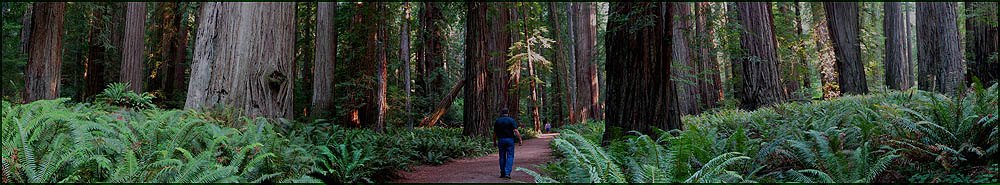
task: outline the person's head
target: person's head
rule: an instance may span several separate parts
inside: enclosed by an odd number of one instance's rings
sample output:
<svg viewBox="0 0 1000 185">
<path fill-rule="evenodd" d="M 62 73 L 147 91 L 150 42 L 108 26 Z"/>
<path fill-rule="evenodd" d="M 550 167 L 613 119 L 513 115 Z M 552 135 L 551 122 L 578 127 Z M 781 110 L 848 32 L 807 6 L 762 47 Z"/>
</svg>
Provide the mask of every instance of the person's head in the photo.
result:
<svg viewBox="0 0 1000 185">
<path fill-rule="evenodd" d="M 506 108 L 502 108 L 499 113 L 500 113 L 501 116 L 509 116 L 509 112 L 508 114 L 509 110 Z"/>
</svg>

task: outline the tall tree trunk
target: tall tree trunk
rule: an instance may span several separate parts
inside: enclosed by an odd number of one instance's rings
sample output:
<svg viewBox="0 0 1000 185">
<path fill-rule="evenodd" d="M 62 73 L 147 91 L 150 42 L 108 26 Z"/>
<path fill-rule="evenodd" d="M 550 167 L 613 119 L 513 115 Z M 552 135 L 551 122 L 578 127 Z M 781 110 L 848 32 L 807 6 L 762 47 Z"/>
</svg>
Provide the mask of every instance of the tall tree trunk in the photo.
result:
<svg viewBox="0 0 1000 185">
<path fill-rule="evenodd" d="M 715 57 L 716 48 L 714 40 L 715 38 L 715 25 L 709 17 L 714 16 L 709 2 L 699 2 L 695 4 L 697 8 L 696 29 L 696 34 L 698 54 L 697 68 L 696 69 L 698 76 L 697 82 L 700 90 L 701 103 L 705 109 L 709 109 L 717 107 L 719 101 L 723 99 L 723 91 L 721 85 L 721 81 L 719 67 Z"/>
<path fill-rule="evenodd" d="M 789 99 L 802 99 L 795 93 L 801 89 L 801 69 L 805 69 L 801 65 L 804 61 L 799 54 L 798 49 L 799 44 L 796 40 L 799 32 L 797 22 L 795 8 L 796 2 L 781 2 L 775 4 L 779 13 L 786 22 L 778 24 L 789 24 L 794 26 L 793 30 L 796 32 L 780 34 L 776 34 L 776 36 L 780 41 L 782 36 L 787 37 L 786 40 L 793 40 L 783 47 L 779 41 L 778 47 L 782 47 L 789 48 L 790 51 L 788 60 L 784 60 L 779 63 L 779 75 L 783 88 L 784 93 L 787 94 Z"/>
<path fill-rule="evenodd" d="M 18 48 L 21 49 L 21 52 L 29 52 L 30 48 L 30 39 L 32 28 L 33 7 L 33 3 L 28 3 L 25 11 L 22 17 L 22 28 L 20 36 L 20 44 Z"/>
<path fill-rule="evenodd" d="M 502 73 L 494 73 L 493 79 L 501 79 L 505 83 L 498 84 L 497 93 L 500 97 L 497 102 L 501 109 L 506 108 L 510 111 L 507 112 L 516 120 L 520 119 L 520 91 L 521 63 L 508 61 L 510 57 L 505 57 L 503 61 L 492 61 L 493 68 Z M 504 4 L 508 13 L 507 17 L 508 21 L 507 26 L 503 27 L 497 27 L 497 29 L 503 29 L 508 30 L 501 33 L 506 40 L 505 47 L 500 47 L 492 48 L 491 51 L 511 54 L 509 47 L 514 43 L 522 40 L 521 35 L 515 32 L 516 27 L 509 27 L 520 20 L 521 16 L 519 10 L 512 4 Z"/>
<path fill-rule="evenodd" d="M 815 23 L 813 26 L 814 33 L 812 39 L 815 43 L 818 54 L 819 66 L 821 78 L 823 96 L 825 99 L 829 99 L 840 96 L 840 88 L 838 84 L 838 79 L 837 72 L 835 69 L 835 64 L 836 60 L 833 51 L 832 45 L 829 38 L 828 24 L 825 18 L 825 12 L 821 9 L 825 8 L 819 3 L 811 3 L 812 19 Z"/>
<path fill-rule="evenodd" d="M 828 23 L 830 34 L 830 38 L 833 44 L 837 62 L 835 64 L 839 78 L 839 83 L 841 91 L 846 94 L 863 94 L 868 92 L 867 83 L 865 75 L 863 62 L 861 60 L 861 53 L 859 39 L 860 25 L 858 17 L 858 4 L 855 2 L 824 2 L 824 6 Z"/>
<path fill-rule="evenodd" d="M 740 98 L 743 108 L 751 110 L 766 106 L 783 102 L 786 100 L 787 95 L 783 93 L 778 73 L 778 60 L 776 52 L 776 42 L 773 30 L 773 16 L 770 9 L 770 3 L 750 2 L 741 2 L 736 3 L 740 24 L 744 29 L 741 34 L 741 44 L 745 51 L 745 57 L 740 62 L 743 69 L 744 92 L 744 96 Z"/>
<path fill-rule="evenodd" d="M 143 92 L 143 82 L 145 79 L 144 61 L 145 43 L 144 39 L 145 33 L 146 11 L 146 2 L 129 2 L 127 5 L 126 21 L 122 52 L 121 76 L 120 81 L 130 83 L 129 89 L 135 92 Z"/>
<path fill-rule="evenodd" d="M 578 91 L 578 85 L 576 81 L 578 75 L 576 66 L 577 61 L 576 48 L 577 47 L 576 40 L 576 28 L 574 24 L 574 19 L 576 13 L 575 9 L 576 3 L 570 2 L 567 6 L 567 28 L 569 41 L 568 39 L 566 43 L 570 46 L 566 49 L 569 51 L 569 57 L 567 81 L 569 88 L 569 93 L 570 101 L 568 105 L 569 111 L 568 117 L 571 124 L 579 123 L 582 122 L 579 113 L 577 113 Z"/>
<path fill-rule="evenodd" d="M 418 98 L 428 102 L 441 99 L 445 92 L 445 84 L 444 77 L 447 75 L 444 69 L 445 59 L 445 48 L 444 43 L 446 43 L 444 16 L 441 9 L 441 3 L 433 2 L 423 2 L 419 12 L 420 30 L 418 33 L 420 44 L 417 49 L 416 66 L 416 72 L 418 77 L 415 79 L 416 87 L 415 91 Z M 422 113 L 429 113 L 436 107 L 428 103 L 423 105 L 417 103 L 417 110 Z"/>
<path fill-rule="evenodd" d="M 60 75 L 62 61 L 64 17 L 66 9 L 66 2 L 40 3 L 34 3 L 32 13 L 31 30 L 28 47 L 29 56 L 25 74 L 25 102 L 30 102 L 45 99 L 53 99 L 58 98 L 60 90 Z"/>
<path fill-rule="evenodd" d="M 604 139 L 605 144 L 631 129 L 647 134 L 653 134 L 654 128 L 666 130 L 681 129 L 679 112 L 672 106 L 676 99 L 674 87 L 670 78 L 672 49 L 670 36 L 673 16 L 668 7 L 670 3 L 651 3 L 611 2 L 610 8 L 608 28 L 639 28 L 633 31 L 626 29 L 609 29 L 606 37 L 607 49 L 607 72 L 608 92 L 607 109 Z M 655 17 L 652 25 L 644 25 L 642 21 L 630 20 L 631 17 Z"/>
<path fill-rule="evenodd" d="M 536 131 L 541 131 L 541 128 L 540 105 L 538 94 L 537 92 L 538 88 L 537 80 L 539 79 L 536 75 L 534 68 L 534 62 L 531 56 L 534 55 L 531 49 L 531 45 L 530 41 L 531 35 L 527 24 L 529 11 L 527 11 L 527 6 L 521 6 L 525 9 L 522 12 L 522 21 L 525 21 L 522 25 L 524 38 L 523 37 L 523 42 L 525 45 L 525 49 L 528 56 L 526 59 L 528 63 L 529 81 L 531 108 L 530 108 L 532 119 L 533 124 Z"/>
<path fill-rule="evenodd" d="M 85 84 L 82 96 L 84 99 L 88 99 L 100 93 L 107 83 L 105 70 L 108 57 L 106 57 L 107 53 L 103 42 L 100 37 L 102 31 L 106 29 L 104 27 L 105 23 L 103 20 L 105 13 L 105 9 L 97 9 L 91 12 L 92 17 L 89 21 L 91 22 L 91 29 L 88 34 L 89 50 L 85 63 L 85 71 L 83 76 Z"/>
<path fill-rule="evenodd" d="M 696 67 L 693 62 L 689 45 L 690 40 L 687 33 L 691 28 L 690 14 L 691 9 L 688 2 L 673 2 L 672 6 L 674 9 L 670 10 L 675 16 L 674 22 L 671 29 L 672 45 L 672 79 L 676 88 L 678 97 L 676 102 L 681 115 L 689 115 L 698 114 L 698 96 L 700 93 L 697 87 L 697 80 L 694 76 L 696 73 Z"/>
<path fill-rule="evenodd" d="M 573 16 L 575 40 L 576 60 L 575 68 L 576 68 L 577 99 L 575 113 L 579 116 L 581 123 L 596 117 L 596 113 L 594 111 L 597 106 L 596 102 L 599 96 L 596 75 L 596 64 L 593 59 L 595 51 L 596 39 L 596 26 L 594 22 L 596 19 L 596 13 L 593 2 L 584 2 L 575 4 L 574 12 L 575 16 Z"/>
<path fill-rule="evenodd" d="M 182 97 L 184 92 L 186 79 L 185 72 L 188 66 L 186 62 L 189 29 L 185 21 L 187 17 L 186 16 L 186 6 L 181 5 L 176 13 L 178 17 L 175 23 L 178 29 L 178 37 L 176 41 L 172 46 L 174 48 L 171 56 L 174 62 L 173 67 L 173 79 L 170 86 L 171 88 L 171 97 Z"/>
<path fill-rule="evenodd" d="M 334 19 L 336 15 L 337 2 L 319 2 L 317 7 L 316 40 L 315 46 L 317 51 L 315 53 L 315 60 L 313 70 L 313 90 L 311 102 L 312 103 L 311 116 L 317 118 L 323 118 L 329 116 L 334 110 L 333 103 L 334 91 L 334 73 L 336 62 L 335 62 L 337 51 L 337 36 Z"/>
<path fill-rule="evenodd" d="M 403 7 L 403 12 L 404 12 L 400 34 L 400 57 L 403 61 L 404 75 L 404 88 L 406 100 L 405 101 L 406 119 L 408 128 L 412 130 L 413 124 L 411 102 L 412 98 L 410 94 L 411 90 L 410 67 L 410 47 L 409 38 L 410 30 L 408 22 L 409 20 L 409 11 L 410 11 L 408 2 L 404 2 Z"/>
<path fill-rule="evenodd" d="M 966 24 L 967 53 L 972 54 L 968 58 L 968 66 L 969 78 L 976 77 L 980 79 L 983 83 L 989 84 L 996 82 L 1000 79 L 1000 65 L 998 51 L 999 46 L 998 29 L 997 23 L 998 17 L 998 2 L 966 2 L 966 9 L 967 13 Z"/>
<path fill-rule="evenodd" d="M 506 108 L 511 109 L 513 105 L 509 105 L 506 86 L 510 78 L 510 74 L 507 70 L 507 54 L 494 54 L 498 51 L 506 51 L 510 46 L 510 30 L 506 29 L 511 17 L 508 5 L 504 3 L 467 3 L 467 23 L 466 40 L 465 81 L 466 85 L 464 93 L 465 106 L 463 111 L 464 121 L 463 134 L 467 136 L 489 136 L 493 118 L 499 115 L 499 110 Z M 495 15 L 493 18 L 487 15 Z"/>
<path fill-rule="evenodd" d="M 554 116 L 555 124 L 559 126 L 565 125 L 567 118 L 564 113 L 568 110 L 566 106 L 572 102 L 567 92 L 569 88 L 565 76 L 567 68 L 565 59 L 562 52 L 566 50 L 560 27 L 559 14 L 557 10 L 555 2 L 549 2 L 548 6 L 550 26 L 553 29 L 551 37 L 557 40 L 553 43 L 554 47 L 553 55 L 551 63 L 554 66 L 552 78 L 554 90 L 552 92 L 551 99 L 554 103 Z"/>
<path fill-rule="evenodd" d="M 210 2 L 203 5 L 193 66 L 186 107 L 191 108 L 217 107 L 221 106 L 233 108 L 250 117 L 284 118 L 292 119 L 293 67 L 294 23 L 295 7 L 293 3 L 214 3 Z"/>
<path fill-rule="evenodd" d="M 963 54 L 960 49 L 959 41 L 956 9 L 958 4 L 952 2 L 919 2 L 916 7 L 917 21 L 918 26 L 917 33 L 918 42 L 917 44 L 919 57 L 918 58 L 918 82 L 919 88 L 923 90 L 934 91 L 946 94 L 954 94 L 964 79 L 964 74 L 965 70 L 962 66 Z"/>
<path fill-rule="evenodd" d="M 885 2 L 884 7 L 886 16 L 884 20 L 884 32 L 886 36 L 885 44 L 886 48 L 885 55 L 885 82 L 889 88 L 897 90 L 905 90 L 910 88 L 913 84 L 912 77 L 912 70 L 908 58 L 910 51 L 906 46 L 907 39 L 904 22 L 905 18 L 901 8 L 902 3 L 896 2 Z"/>
</svg>

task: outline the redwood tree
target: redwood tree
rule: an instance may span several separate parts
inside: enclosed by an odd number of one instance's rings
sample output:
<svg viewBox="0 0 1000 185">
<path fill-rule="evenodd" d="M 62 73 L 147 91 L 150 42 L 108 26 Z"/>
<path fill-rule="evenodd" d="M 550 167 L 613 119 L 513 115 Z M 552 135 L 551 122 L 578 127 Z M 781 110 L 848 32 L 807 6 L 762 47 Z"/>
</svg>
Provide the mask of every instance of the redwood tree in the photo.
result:
<svg viewBox="0 0 1000 185">
<path fill-rule="evenodd" d="M 573 9 L 574 13 L 572 17 L 574 24 L 573 29 L 575 48 L 576 61 L 575 65 L 576 71 L 576 108 L 575 113 L 580 119 L 576 121 L 583 122 L 597 117 L 598 100 L 599 94 L 596 63 L 593 58 L 595 54 L 596 36 L 596 8 L 593 2 L 583 2 L 581 3 L 576 3 Z"/>
<path fill-rule="evenodd" d="M 972 55 L 967 58 L 969 77 L 977 77 L 984 83 L 997 82 L 1000 77 L 1000 65 L 998 51 L 1000 41 L 997 23 L 998 19 L 998 2 L 966 2 L 966 11 L 968 16 L 966 19 L 966 49 L 967 53 Z"/>
<path fill-rule="evenodd" d="M 666 130 L 681 128 L 679 112 L 672 106 L 676 99 L 673 83 L 670 78 L 672 49 L 670 41 L 673 14 L 667 10 L 668 3 L 638 2 L 611 2 L 609 12 L 608 32 L 605 38 L 607 44 L 607 109 L 604 139 L 605 143 L 618 137 L 624 132 L 634 130 L 647 134 L 653 134 L 654 128 Z M 638 20 L 653 20 L 650 25 Z"/>
<path fill-rule="evenodd" d="M 777 43 L 773 31 L 773 16 L 771 12 L 770 3 L 762 2 L 737 2 L 736 6 L 738 14 L 739 23 L 743 28 L 741 35 L 741 45 L 745 53 L 739 62 L 742 69 L 743 92 L 739 98 L 741 102 L 742 108 L 751 110 L 785 101 L 787 96 L 782 89 L 778 73 L 778 58 L 776 52 Z"/>
<path fill-rule="evenodd" d="M 688 32 L 691 30 L 691 8 L 688 2 L 672 2 L 671 11 L 676 18 L 673 19 L 674 22 L 671 29 L 672 49 L 672 77 L 677 92 L 678 100 L 676 102 L 681 115 L 689 115 L 698 113 L 698 96 L 700 93 L 695 75 L 697 74 L 693 59 L 691 47 L 693 44 Z"/>
<path fill-rule="evenodd" d="M 316 24 L 316 34 L 315 47 L 316 45 L 315 60 L 313 70 L 313 90 L 311 102 L 312 103 L 311 114 L 312 117 L 324 117 L 333 111 L 333 96 L 335 62 L 337 51 L 337 36 L 334 19 L 336 15 L 337 2 L 319 2 L 317 7 Z"/>
<path fill-rule="evenodd" d="M 834 52 L 836 56 L 836 62 L 835 64 L 839 79 L 840 90 L 846 94 L 863 94 L 868 92 L 867 83 L 865 75 L 863 62 L 861 60 L 861 53 L 859 39 L 860 27 L 858 9 L 858 4 L 855 2 L 824 2 L 824 7 L 826 11 L 826 16 L 830 33 L 830 38 L 833 44 Z"/>
<path fill-rule="evenodd" d="M 415 72 L 415 95 L 417 100 L 423 100 L 416 104 L 416 112 L 425 113 L 432 112 L 435 108 L 432 103 L 442 99 L 446 92 L 445 78 L 446 74 L 444 70 L 445 49 L 446 37 L 444 17 L 441 8 L 442 3 L 436 2 L 422 2 L 418 13 L 419 27 L 417 34 L 416 34 L 420 44 L 417 46 Z"/>
<path fill-rule="evenodd" d="M 62 61 L 64 17 L 66 9 L 66 2 L 40 2 L 34 4 L 32 8 L 31 28 L 28 47 L 29 56 L 25 74 L 25 87 L 24 100 L 27 102 L 44 99 L 53 99 L 58 98 L 60 90 L 60 74 Z"/>
<path fill-rule="evenodd" d="M 552 60 L 550 60 L 552 66 L 554 66 L 552 70 L 553 74 L 551 75 L 554 89 L 550 96 L 553 103 L 553 114 L 556 126 L 563 126 L 567 120 L 565 113 L 568 110 L 566 106 L 572 102 L 567 92 L 569 88 L 566 75 L 568 71 L 566 61 L 562 52 L 566 50 L 562 38 L 560 17 L 555 2 L 549 2 L 548 5 L 549 21 L 549 25 L 552 29 L 551 36 L 556 41 L 553 43 L 554 47 Z"/>
<path fill-rule="evenodd" d="M 719 67 L 715 57 L 716 48 L 714 40 L 715 36 L 715 27 L 714 18 L 710 18 L 713 14 L 710 2 L 698 2 L 696 5 L 696 33 L 697 58 L 696 71 L 698 72 L 697 81 L 700 91 L 701 104 L 705 109 L 709 109 L 717 107 L 719 102 L 724 97 Z"/>
<path fill-rule="evenodd" d="M 208 2 L 203 4 L 194 57 L 191 79 L 189 84 L 186 108 L 201 108 L 222 106 L 235 109 L 250 117 L 284 118 L 292 119 L 292 82 L 293 74 L 294 16 L 295 11 L 293 3 L 227 3 Z"/>
<path fill-rule="evenodd" d="M 884 5 L 885 12 L 884 27 L 884 32 L 886 36 L 885 44 L 886 48 L 885 53 L 885 83 L 889 88 L 899 90 L 905 90 L 910 88 L 913 83 L 912 74 L 912 66 L 910 62 L 910 51 L 906 44 L 908 39 L 906 32 L 906 26 L 904 25 L 905 15 L 902 10 L 900 2 L 886 2 Z"/>
<path fill-rule="evenodd" d="M 145 56 L 145 40 L 146 2 L 127 2 L 125 30 L 123 40 L 123 48 L 121 49 L 122 59 L 122 63 L 120 69 L 120 81 L 130 83 L 129 89 L 136 92 L 143 92 L 143 82 L 145 78 L 144 62 Z"/>
<path fill-rule="evenodd" d="M 464 120 L 463 135 L 470 136 L 489 136 L 491 125 L 501 109 L 513 109 L 517 104 L 509 104 L 507 93 L 510 89 L 506 89 L 510 74 L 505 67 L 508 58 L 505 51 L 510 47 L 510 30 L 506 28 L 512 17 L 507 3 L 466 3 L 467 13 L 466 48 L 465 73 L 464 108 L 463 112 Z"/>
<path fill-rule="evenodd" d="M 921 90 L 934 91 L 947 94 L 954 94 L 964 79 L 964 74 L 965 70 L 962 66 L 963 54 L 960 49 L 956 9 L 957 9 L 957 3 L 951 2 L 916 2 L 918 65 L 918 85 Z"/>
</svg>

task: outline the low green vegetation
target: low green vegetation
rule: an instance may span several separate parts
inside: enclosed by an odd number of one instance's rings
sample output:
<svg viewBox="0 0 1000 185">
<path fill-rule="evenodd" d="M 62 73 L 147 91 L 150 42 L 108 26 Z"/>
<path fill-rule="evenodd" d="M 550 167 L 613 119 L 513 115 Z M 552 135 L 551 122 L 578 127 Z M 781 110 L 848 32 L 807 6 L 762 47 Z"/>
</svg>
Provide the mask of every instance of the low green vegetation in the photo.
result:
<svg viewBox="0 0 1000 185">
<path fill-rule="evenodd" d="M 384 134 L 365 129 L 348 129 L 320 120 L 310 123 L 300 123 L 231 116 L 224 111 L 209 113 L 190 111 L 157 109 L 149 104 L 145 96 L 124 90 L 124 85 L 112 85 L 95 103 L 68 103 L 68 99 L 45 100 L 24 104 L 2 103 L 2 179 L 3 183 L 104 182 L 160 182 L 181 183 L 204 182 L 316 182 L 339 183 L 362 182 L 385 182 L 393 178 L 395 172 L 419 164 L 441 164 L 451 159 L 484 155 L 495 150 L 488 139 L 462 137 L 460 129 L 448 128 L 418 129 L 412 130 L 389 128 Z"/>
<path fill-rule="evenodd" d="M 977 86 L 963 96 L 949 97 L 922 91 L 908 91 L 844 97 L 835 100 L 783 104 L 750 112 L 738 110 L 722 110 L 712 113 L 684 118 L 685 130 L 661 131 L 654 136 L 635 133 L 612 142 L 603 148 L 600 144 L 605 126 L 600 122 L 567 126 L 561 130 L 561 134 L 552 144 L 555 154 L 561 159 L 542 168 L 548 176 L 536 175 L 537 182 L 631 182 L 636 183 L 659 182 L 807 182 L 811 183 L 856 182 L 920 182 L 996 183 L 1000 157 L 997 152 L 1000 134 L 998 130 L 997 85 L 987 88 Z"/>
</svg>

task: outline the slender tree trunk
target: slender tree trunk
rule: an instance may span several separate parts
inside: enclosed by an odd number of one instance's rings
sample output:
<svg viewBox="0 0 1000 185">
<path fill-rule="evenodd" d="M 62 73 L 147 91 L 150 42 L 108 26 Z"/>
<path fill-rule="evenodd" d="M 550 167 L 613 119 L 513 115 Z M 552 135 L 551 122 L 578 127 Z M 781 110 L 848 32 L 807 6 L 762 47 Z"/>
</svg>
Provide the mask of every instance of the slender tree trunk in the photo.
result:
<svg viewBox="0 0 1000 185">
<path fill-rule="evenodd" d="M 99 9 L 92 12 L 91 13 L 93 17 L 90 21 L 92 25 L 89 34 L 88 32 L 89 51 L 84 65 L 85 69 L 83 78 L 85 83 L 84 90 L 82 96 L 85 100 L 93 97 L 101 91 L 105 86 L 107 82 L 105 78 L 105 72 L 107 57 L 106 58 L 107 52 L 100 37 L 100 35 L 105 28 L 103 18 L 105 14 L 104 10 Z"/>
<path fill-rule="evenodd" d="M 420 30 L 417 34 L 421 42 L 417 49 L 416 66 L 416 72 L 418 77 L 415 80 L 416 86 L 415 91 L 418 98 L 428 102 L 443 98 L 445 91 L 445 84 L 444 77 L 447 75 L 444 69 L 445 49 L 444 43 L 446 43 L 444 16 L 442 12 L 440 3 L 432 2 L 423 2 L 419 12 Z M 426 113 L 430 113 L 434 108 L 432 104 L 423 104 L 416 104 L 418 112 Z"/>
<path fill-rule="evenodd" d="M 674 87 L 670 78 L 672 49 L 670 36 L 673 16 L 668 7 L 671 3 L 650 3 L 612 2 L 610 8 L 608 28 L 640 28 L 634 31 L 623 29 L 609 29 L 606 39 L 608 53 L 607 57 L 608 91 L 606 128 L 603 139 L 605 144 L 630 130 L 634 130 L 647 134 L 654 134 L 654 128 L 666 130 L 681 129 L 679 112 L 671 106 L 676 99 Z M 643 25 L 642 21 L 630 20 L 630 17 L 655 17 L 652 25 Z"/>
<path fill-rule="evenodd" d="M 696 70 L 698 74 L 698 84 L 700 91 L 701 103 L 705 109 L 709 109 L 717 107 L 719 101 L 723 99 L 723 91 L 721 85 L 721 81 L 719 67 L 715 57 L 716 50 L 715 41 L 715 30 L 713 20 L 708 17 L 714 16 L 709 2 L 696 2 L 697 10 L 696 28 L 698 56 L 698 64 Z"/>
<path fill-rule="evenodd" d="M 672 66 L 671 70 L 673 83 L 677 91 L 678 101 L 676 101 L 678 107 L 681 115 L 692 115 L 698 113 L 698 96 L 697 79 L 694 77 L 696 68 L 693 63 L 689 44 L 688 30 L 691 30 L 690 25 L 691 9 L 688 2 L 673 2 L 672 6 L 674 9 L 670 10 L 675 16 L 674 22 L 671 29 L 672 45 Z"/>
<path fill-rule="evenodd" d="M 744 29 L 741 35 L 741 44 L 745 51 L 745 58 L 741 61 L 743 70 L 743 79 L 745 86 L 743 95 L 745 96 L 740 98 L 743 108 L 751 110 L 766 106 L 783 102 L 786 100 L 787 95 L 783 93 L 778 72 L 778 59 L 776 53 L 776 42 L 773 30 L 773 16 L 770 9 L 770 3 L 740 2 L 736 4 L 739 15 L 740 23 Z"/>
<path fill-rule="evenodd" d="M 919 69 L 918 84 L 920 89 L 925 90 L 934 91 L 946 94 L 955 94 L 959 86 L 963 84 L 965 69 L 961 64 L 964 57 L 959 44 L 959 37 L 956 12 L 957 4 L 953 2 L 946 3 L 940 2 L 919 2 L 916 9 L 918 27 L 917 31 L 918 39 L 917 47 L 920 55 L 918 59 Z"/>
<path fill-rule="evenodd" d="M 292 119 L 292 87 L 294 48 L 294 23 L 295 7 L 293 3 L 209 3 L 203 5 L 201 22 L 199 28 L 189 91 L 186 108 L 223 107 L 233 108 L 250 117 L 284 118 Z"/>
<path fill-rule="evenodd" d="M 578 87 L 579 85 L 576 80 L 578 75 L 576 66 L 578 61 L 577 59 L 576 28 L 574 24 L 576 15 L 577 14 L 575 10 L 576 3 L 570 2 L 567 7 L 566 14 L 567 12 L 567 27 L 569 39 L 566 43 L 570 45 L 569 52 L 568 80 L 570 96 L 571 100 L 569 106 L 569 115 L 570 123 L 573 124 L 582 122 L 581 115 L 578 113 L 577 104 L 579 97 L 578 92 Z"/>
<path fill-rule="evenodd" d="M 526 59 L 528 63 L 530 86 L 531 115 L 533 124 L 536 131 L 541 131 L 541 126 L 540 107 L 538 95 L 537 91 L 538 87 L 537 81 L 539 78 L 535 74 L 534 66 L 534 62 L 532 59 L 533 52 L 531 49 L 531 43 L 530 43 L 531 34 L 529 31 L 527 23 L 524 23 L 522 27 L 524 36 L 523 41 L 525 45 L 525 49 L 528 56 Z M 529 12 L 525 6 L 522 16 L 522 21 L 527 21 Z"/>
<path fill-rule="evenodd" d="M 460 79 L 444 98 L 440 100 L 440 101 L 432 112 L 426 117 L 421 121 L 420 126 L 423 127 L 433 127 L 438 121 L 447 111 L 451 106 L 454 100 L 454 99 L 463 87 L 465 81 Z"/>
<path fill-rule="evenodd" d="M 554 103 L 554 115 L 555 125 L 560 126 L 565 125 L 567 118 L 565 114 L 567 109 L 566 105 L 570 104 L 572 102 L 568 95 L 568 86 L 565 75 L 567 69 L 565 60 L 562 52 L 566 50 L 560 27 L 559 14 L 557 10 L 555 2 L 548 2 L 549 19 L 549 23 L 553 30 L 552 32 L 552 38 L 556 40 L 553 44 L 555 49 L 553 52 L 554 57 L 550 64 L 554 66 L 552 78 L 554 90 L 553 89 L 551 97 Z"/>
<path fill-rule="evenodd" d="M 31 28 L 28 47 L 29 56 L 25 74 L 25 102 L 30 102 L 45 99 L 54 99 L 59 97 L 60 87 L 60 75 L 62 61 L 64 17 L 66 9 L 66 2 L 56 2 L 50 3 L 46 2 L 44 3 L 35 3 L 32 9 Z"/>
<path fill-rule="evenodd" d="M 130 83 L 130 90 L 137 92 L 143 92 L 143 82 L 145 79 L 144 60 L 145 44 L 144 39 L 145 33 L 146 11 L 146 2 L 129 2 L 127 5 L 126 21 L 122 52 L 121 76 L 120 81 Z"/>
<path fill-rule="evenodd" d="M 812 39 L 815 42 L 819 60 L 819 66 L 821 77 L 823 96 L 825 99 L 829 99 L 840 96 L 840 88 L 838 84 L 838 79 L 837 72 L 835 69 L 835 64 L 836 60 L 833 51 L 828 29 L 827 22 L 825 18 L 825 12 L 821 9 L 825 8 L 819 3 L 811 3 L 812 7 L 811 8 L 814 22 L 816 23 L 813 28 L 814 32 Z"/>
<path fill-rule="evenodd" d="M 311 102 L 312 103 L 311 116 L 317 118 L 321 118 L 329 116 L 334 110 L 333 103 L 334 91 L 334 72 L 336 63 L 337 45 L 337 35 L 335 27 L 335 19 L 337 6 L 337 2 L 319 2 L 317 8 L 316 38 L 315 45 L 317 52 L 315 52 L 315 60 L 313 70 L 313 90 Z"/>
<path fill-rule="evenodd" d="M 858 4 L 855 2 L 825 2 L 824 5 L 830 33 L 830 38 L 833 44 L 835 53 L 837 57 L 835 65 L 837 70 L 840 88 L 843 93 L 850 94 L 863 94 L 868 92 L 867 83 L 865 75 L 863 62 L 861 60 L 861 53 L 859 40 L 860 24 L 858 18 Z"/>
<path fill-rule="evenodd" d="M 909 89 L 912 85 L 912 70 L 908 58 L 910 50 L 906 46 L 907 39 L 904 22 L 905 18 L 901 8 L 901 3 L 897 2 L 885 2 L 884 7 L 886 15 L 884 21 L 884 32 L 886 36 L 885 44 L 886 48 L 885 55 L 885 82 L 889 88 L 897 90 L 904 90 Z"/>
<path fill-rule="evenodd" d="M 185 72 L 188 66 L 186 62 L 186 57 L 188 42 L 188 37 L 189 31 L 184 20 L 186 20 L 185 11 L 187 6 L 179 3 L 176 13 L 177 18 L 173 24 L 177 24 L 177 38 L 171 47 L 173 47 L 173 51 L 170 56 L 172 58 L 173 64 L 172 75 L 173 79 L 170 83 L 170 93 L 171 97 L 182 97 L 184 92 L 186 79 Z"/>
<path fill-rule="evenodd" d="M 997 23 L 998 17 L 998 2 L 966 2 L 966 15 L 970 15 L 966 19 L 966 40 L 967 53 L 973 55 L 968 57 L 968 65 L 969 78 L 976 77 L 982 82 L 988 85 L 998 81 L 1000 78 L 1000 65 L 998 51 L 1000 40 Z"/>
<path fill-rule="evenodd" d="M 411 102 L 412 98 L 410 94 L 411 90 L 410 67 L 410 51 L 409 34 L 410 29 L 408 24 L 409 18 L 409 2 L 404 2 L 403 7 L 404 16 L 403 16 L 401 29 L 400 34 L 400 57 L 403 61 L 404 75 L 404 89 L 406 98 L 405 102 L 406 118 L 408 128 L 412 130 L 413 124 Z"/>
</svg>

